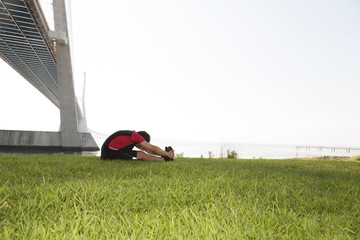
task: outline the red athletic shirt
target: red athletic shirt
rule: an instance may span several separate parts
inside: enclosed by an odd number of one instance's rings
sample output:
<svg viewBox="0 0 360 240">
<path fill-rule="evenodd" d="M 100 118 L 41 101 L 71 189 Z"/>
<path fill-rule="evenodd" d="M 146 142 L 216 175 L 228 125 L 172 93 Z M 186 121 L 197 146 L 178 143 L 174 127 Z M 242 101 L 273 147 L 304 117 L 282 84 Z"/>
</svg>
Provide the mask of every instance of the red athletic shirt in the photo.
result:
<svg viewBox="0 0 360 240">
<path fill-rule="evenodd" d="M 111 140 L 108 146 L 110 149 L 115 150 L 121 149 L 126 147 L 130 145 L 134 145 L 139 144 L 145 141 L 145 139 L 135 131 L 133 131 L 131 135 L 131 136 L 122 135 L 118 136 Z"/>
</svg>

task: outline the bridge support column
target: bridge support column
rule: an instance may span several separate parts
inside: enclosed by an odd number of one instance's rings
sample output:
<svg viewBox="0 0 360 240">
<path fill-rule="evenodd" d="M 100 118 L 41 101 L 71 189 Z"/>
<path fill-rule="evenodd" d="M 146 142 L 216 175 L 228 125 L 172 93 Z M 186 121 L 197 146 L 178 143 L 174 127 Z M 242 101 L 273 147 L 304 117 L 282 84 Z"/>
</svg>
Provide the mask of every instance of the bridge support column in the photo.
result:
<svg viewBox="0 0 360 240">
<path fill-rule="evenodd" d="M 61 128 L 60 126 L 62 144 L 64 148 L 73 147 L 80 147 L 79 145 L 78 122 L 77 120 L 75 94 L 73 80 L 73 76 L 70 51 L 70 43 L 68 40 L 66 45 L 65 41 L 56 40 L 57 77 L 59 88 L 60 115 L 61 119 Z M 64 0 L 53 0 L 54 8 L 54 12 L 55 32 L 68 38 L 67 18 Z"/>
<path fill-rule="evenodd" d="M 54 14 L 55 32 L 57 35 L 64 36 L 65 40 L 59 39 L 56 40 L 56 50 L 57 72 L 57 77 L 59 89 L 60 116 L 61 120 L 61 128 L 60 126 L 62 146 L 64 150 L 81 148 L 84 141 L 82 140 L 83 134 L 80 134 L 79 129 L 79 122 L 81 114 L 77 105 L 78 104 L 75 95 L 70 47 L 71 42 L 69 38 L 65 1 L 63 0 L 53 0 L 54 8 Z M 88 140 L 92 139 L 96 147 L 96 144 L 89 133 Z"/>
</svg>

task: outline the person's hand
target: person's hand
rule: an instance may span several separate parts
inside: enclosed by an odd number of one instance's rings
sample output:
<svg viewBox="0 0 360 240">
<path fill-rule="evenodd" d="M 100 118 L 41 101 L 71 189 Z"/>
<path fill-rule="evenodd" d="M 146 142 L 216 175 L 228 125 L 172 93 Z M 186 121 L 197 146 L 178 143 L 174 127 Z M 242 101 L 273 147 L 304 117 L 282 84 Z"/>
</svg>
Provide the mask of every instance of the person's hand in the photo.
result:
<svg viewBox="0 0 360 240">
<path fill-rule="evenodd" d="M 174 151 L 175 152 L 176 151 L 172 150 L 168 152 L 167 151 L 167 156 L 171 159 L 173 159 L 175 155 Z"/>
<path fill-rule="evenodd" d="M 163 159 L 166 161 L 173 161 L 173 159 L 175 155 L 174 151 L 171 146 L 167 146 L 169 147 L 165 147 L 166 154 L 167 154 L 165 158 Z"/>
</svg>

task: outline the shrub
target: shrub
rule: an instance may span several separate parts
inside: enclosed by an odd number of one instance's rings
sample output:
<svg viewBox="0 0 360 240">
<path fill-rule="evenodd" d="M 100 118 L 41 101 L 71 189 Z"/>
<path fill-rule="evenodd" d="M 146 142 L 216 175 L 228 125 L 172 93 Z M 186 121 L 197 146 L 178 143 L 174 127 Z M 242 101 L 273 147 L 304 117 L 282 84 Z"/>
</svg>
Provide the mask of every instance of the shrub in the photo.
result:
<svg viewBox="0 0 360 240">
<path fill-rule="evenodd" d="M 227 158 L 232 159 L 236 159 L 238 155 L 236 151 L 235 150 L 229 151 L 231 150 L 227 150 Z"/>
</svg>

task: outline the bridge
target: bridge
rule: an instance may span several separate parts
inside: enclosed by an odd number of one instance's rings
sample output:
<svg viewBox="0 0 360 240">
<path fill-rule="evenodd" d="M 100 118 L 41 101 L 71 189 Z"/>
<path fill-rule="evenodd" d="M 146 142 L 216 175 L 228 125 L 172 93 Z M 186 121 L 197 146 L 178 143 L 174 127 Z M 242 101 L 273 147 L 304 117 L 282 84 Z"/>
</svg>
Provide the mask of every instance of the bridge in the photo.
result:
<svg viewBox="0 0 360 240">
<path fill-rule="evenodd" d="M 99 149 L 87 128 L 86 119 L 80 109 L 79 104 L 75 96 L 70 49 L 70 45 L 65 0 L 53 0 L 55 31 L 50 30 L 38 0 L 0 0 L 0 57 L 52 102 L 60 111 L 61 124 L 59 132 L 41 132 L 0 130 L 0 152 L 69 152 L 98 151 Z"/>
<path fill-rule="evenodd" d="M 340 150 L 345 151 L 348 153 L 350 153 L 352 151 L 360 151 L 360 148 L 343 147 L 325 146 L 311 146 L 297 145 L 299 146 L 295 146 L 297 150 L 301 150 L 304 149 L 310 151 L 312 149 L 319 150 L 317 151 L 330 150 L 332 152 L 336 152 L 336 150 Z"/>
</svg>

